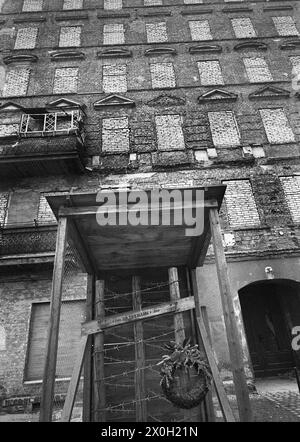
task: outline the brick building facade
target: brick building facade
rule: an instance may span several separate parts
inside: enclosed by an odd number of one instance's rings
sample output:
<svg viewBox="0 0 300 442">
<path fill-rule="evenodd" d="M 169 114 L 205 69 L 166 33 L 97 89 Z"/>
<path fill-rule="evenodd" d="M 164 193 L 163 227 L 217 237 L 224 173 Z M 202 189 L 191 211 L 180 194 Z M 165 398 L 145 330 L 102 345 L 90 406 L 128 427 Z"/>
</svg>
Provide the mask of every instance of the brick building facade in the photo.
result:
<svg viewBox="0 0 300 442">
<path fill-rule="evenodd" d="M 242 289 L 256 290 L 252 284 L 266 279 L 265 267 L 272 267 L 279 299 L 287 289 L 299 298 L 300 220 L 300 118 L 297 74 L 300 70 L 300 1 L 144 0 L 0 0 L 0 96 L 0 301 L 0 395 L 5 398 L 35 394 L 39 379 L 28 378 L 29 332 L 34 303 L 49 301 L 55 241 L 56 222 L 45 198 L 48 193 L 92 190 L 121 187 L 141 188 L 201 186 L 224 183 L 227 188 L 221 212 L 224 240 L 233 285 L 236 291 L 236 317 L 239 322 L 248 377 L 274 372 L 278 364 L 286 370 L 294 364 L 288 355 L 283 361 L 261 362 L 248 324 L 251 320 L 240 301 Z M 214 345 L 223 377 L 230 378 L 230 367 L 213 260 L 213 253 L 210 248 L 206 263 L 199 271 L 204 299 L 208 307 Z M 85 278 L 74 274 L 74 290 L 65 294 L 65 300 L 83 299 Z M 290 325 L 299 325 L 299 315 L 290 313 Z M 268 347 L 273 356 L 275 345 L 272 340 Z"/>
</svg>

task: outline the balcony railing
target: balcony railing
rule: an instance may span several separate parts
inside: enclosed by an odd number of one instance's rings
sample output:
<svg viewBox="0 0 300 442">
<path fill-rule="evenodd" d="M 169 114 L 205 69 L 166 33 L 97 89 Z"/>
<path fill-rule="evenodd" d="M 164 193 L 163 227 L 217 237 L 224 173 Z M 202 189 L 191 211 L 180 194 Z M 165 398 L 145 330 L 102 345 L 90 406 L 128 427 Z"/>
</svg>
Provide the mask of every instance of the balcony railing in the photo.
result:
<svg viewBox="0 0 300 442">
<path fill-rule="evenodd" d="M 62 111 L 47 113 L 35 114 L 23 114 L 21 119 L 20 130 L 20 136 L 24 137 L 37 135 L 37 136 L 61 134 L 79 133 L 81 129 L 83 118 L 81 110 L 69 110 L 67 111 Z"/>
</svg>

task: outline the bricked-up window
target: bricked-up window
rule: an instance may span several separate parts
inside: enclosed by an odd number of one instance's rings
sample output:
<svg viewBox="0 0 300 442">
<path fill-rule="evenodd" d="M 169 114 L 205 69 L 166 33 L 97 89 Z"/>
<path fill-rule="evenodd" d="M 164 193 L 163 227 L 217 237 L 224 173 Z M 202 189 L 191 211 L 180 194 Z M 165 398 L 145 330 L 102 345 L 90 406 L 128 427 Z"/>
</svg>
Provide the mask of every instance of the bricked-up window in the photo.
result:
<svg viewBox="0 0 300 442">
<path fill-rule="evenodd" d="M 155 121 L 156 125 L 157 137 L 158 146 L 159 150 L 166 151 L 179 150 L 183 150 L 185 147 L 184 137 L 182 127 L 182 117 L 179 115 L 164 115 L 162 116 L 156 116 Z"/>
<path fill-rule="evenodd" d="M 6 193 L 0 192 L 0 226 L 3 226 L 5 222 L 9 196 L 8 193 Z"/>
<path fill-rule="evenodd" d="M 17 35 L 16 37 L 14 49 L 31 49 L 35 48 L 38 32 L 38 28 L 34 27 L 25 27 L 27 28 L 22 28 L 17 31 Z"/>
<path fill-rule="evenodd" d="M 53 94 L 72 93 L 77 93 L 78 85 L 78 68 L 74 68 L 68 67 L 70 68 L 57 68 L 55 71 Z"/>
<path fill-rule="evenodd" d="M 215 147 L 231 147 L 240 145 L 240 136 L 234 113 L 230 111 L 222 111 L 218 112 L 208 112 L 208 116 L 213 140 Z"/>
<path fill-rule="evenodd" d="M 122 9 L 122 0 L 104 0 L 104 9 L 112 10 L 117 9 Z"/>
<path fill-rule="evenodd" d="M 215 60 L 210 60 L 212 61 L 202 61 L 197 63 L 199 72 L 201 85 L 223 85 L 224 83 L 221 70 L 219 61 Z"/>
<path fill-rule="evenodd" d="M 292 73 L 296 75 L 300 75 L 300 56 L 291 56 L 290 59 L 291 63 L 293 68 Z"/>
<path fill-rule="evenodd" d="M 202 4 L 203 2 L 203 0 L 184 0 L 184 4 Z"/>
<path fill-rule="evenodd" d="M 272 81 L 273 79 L 272 75 L 267 64 L 265 59 L 262 57 L 246 57 L 248 58 L 243 58 L 243 60 L 246 71 L 248 78 L 251 83 Z"/>
<path fill-rule="evenodd" d="M 81 42 L 81 26 L 67 26 L 65 27 L 61 27 L 60 31 L 59 46 L 60 47 L 76 47 L 80 46 Z"/>
<path fill-rule="evenodd" d="M 273 109 L 262 109 L 259 111 L 261 116 L 268 140 L 271 143 L 286 143 L 295 141 L 295 137 L 286 115 L 282 108 L 275 108 Z"/>
<path fill-rule="evenodd" d="M 50 206 L 47 201 L 46 197 L 43 195 L 41 195 L 40 198 L 37 218 L 38 224 L 52 224 L 57 222 L 53 212 Z"/>
<path fill-rule="evenodd" d="M 3 97 L 18 96 L 25 96 L 27 92 L 29 82 L 30 74 L 30 68 L 24 67 L 17 67 L 19 68 L 14 68 L 8 71 L 6 78 L 4 87 L 3 92 Z"/>
<path fill-rule="evenodd" d="M 235 18 L 231 20 L 232 25 L 236 38 L 240 39 L 241 38 L 254 38 L 256 37 L 256 33 L 250 18 Z"/>
<path fill-rule="evenodd" d="M 124 26 L 123 24 L 105 24 L 103 28 L 103 44 L 108 45 L 114 45 L 123 44 L 125 43 Z"/>
<path fill-rule="evenodd" d="M 103 66 L 103 91 L 106 93 L 127 92 L 127 80 L 126 75 L 127 69 L 126 65 L 120 65 L 115 64 L 111 65 L 107 65 Z"/>
<path fill-rule="evenodd" d="M 213 38 L 212 34 L 211 33 L 210 26 L 208 20 L 191 20 L 193 21 L 189 21 L 189 26 L 192 40 L 195 41 L 201 41 L 212 40 Z"/>
<path fill-rule="evenodd" d="M 167 42 L 168 38 L 166 24 L 165 22 L 162 22 L 158 23 L 147 23 L 146 26 L 147 41 L 148 43 L 152 43 Z"/>
<path fill-rule="evenodd" d="M 249 180 L 234 180 L 230 181 L 226 181 L 223 183 L 227 186 L 225 194 L 225 199 L 230 226 L 232 228 L 240 228 L 255 227 L 260 225 L 260 220 L 258 211 Z"/>
<path fill-rule="evenodd" d="M 163 5 L 163 1 L 161 0 L 144 0 L 144 5 L 147 6 L 158 6 Z"/>
<path fill-rule="evenodd" d="M 23 12 L 40 11 L 43 9 L 43 0 L 24 0 L 23 5 Z"/>
<path fill-rule="evenodd" d="M 57 378 L 71 377 L 76 357 L 81 334 L 81 328 L 80 324 L 84 321 L 84 310 L 85 300 L 73 300 L 71 301 L 63 301 L 61 305 L 61 313 L 59 337 L 59 344 L 57 357 L 56 374 Z M 29 338 L 27 352 L 24 381 L 34 381 L 41 380 L 43 376 L 44 363 L 47 343 L 47 332 L 50 314 L 50 303 L 33 303 L 31 311 Z"/>
<path fill-rule="evenodd" d="M 0 124 L 0 137 L 10 136 L 19 134 L 19 131 L 20 123 L 11 123 L 1 124 L 1 121 Z"/>
<path fill-rule="evenodd" d="M 64 0 L 63 4 L 63 8 L 64 10 L 81 9 L 83 6 L 83 0 Z"/>
<path fill-rule="evenodd" d="M 121 118 L 111 118 L 103 119 L 102 126 L 102 152 L 125 152 L 129 150 L 129 136 L 128 117 L 123 117 Z"/>
<path fill-rule="evenodd" d="M 289 16 L 280 16 L 278 17 L 272 17 L 273 22 L 277 31 L 280 36 L 294 36 L 299 35 L 299 32 L 296 27 L 293 17 Z"/>
<path fill-rule="evenodd" d="M 152 85 L 153 88 L 172 88 L 176 87 L 175 73 L 174 70 L 173 63 L 151 63 L 150 66 Z"/>
<path fill-rule="evenodd" d="M 291 213 L 292 218 L 294 223 L 300 223 L 300 176 L 288 176 L 284 177 L 280 177 L 281 183 L 283 188 L 287 203 Z"/>
<path fill-rule="evenodd" d="M 11 193 L 9 199 L 7 211 L 6 222 L 7 226 L 17 225 L 22 226 L 34 225 L 34 220 L 37 220 L 38 206 L 40 197 L 40 193 L 30 189 L 23 189 L 21 190 L 17 190 Z"/>
</svg>

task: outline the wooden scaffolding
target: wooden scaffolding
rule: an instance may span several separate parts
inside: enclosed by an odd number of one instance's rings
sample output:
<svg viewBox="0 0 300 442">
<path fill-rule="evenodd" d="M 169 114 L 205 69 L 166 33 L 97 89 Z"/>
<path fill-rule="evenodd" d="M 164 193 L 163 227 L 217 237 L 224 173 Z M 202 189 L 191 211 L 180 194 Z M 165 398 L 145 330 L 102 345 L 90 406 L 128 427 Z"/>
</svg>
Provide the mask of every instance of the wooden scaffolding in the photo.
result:
<svg viewBox="0 0 300 442">
<path fill-rule="evenodd" d="M 105 411 L 104 361 L 103 350 L 105 330 L 124 324 L 132 323 L 134 328 L 136 367 L 135 381 L 136 421 L 147 421 L 147 414 L 143 399 L 145 395 L 145 382 L 142 367 L 144 362 L 143 333 L 143 320 L 153 317 L 172 313 L 174 317 L 175 341 L 182 342 L 185 337 L 182 325 L 183 320 L 182 313 L 190 310 L 199 345 L 205 352 L 213 377 L 213 383 L 225 421 L 235 420 L 224 389 L 215 358 L 209 333 L 209 326 L 205 307 L 202 302 L 196 272 L 197 267 L 202 266 L 211 240 L 213 245 L 231 364 L 240 420 L 251 421 L 251 409 L 243 362 L 242 351 L 234 310 L 233 297 L 223 245 L 219 216 L 218 212 L 224 195 L 225 186 L 211 186 L 203 188 L 191 188 L 193 196 L 191 203 L 194 209 L 201 205 L 203 220 L 203 231 L 197 236 L 187 236 L 183 219 L 182 225 L 172 226 L 158 225 L 136 226 L 128 225 L 100 226 L 96 218 L 101 206 L 99 193 L 73 193 L 66 195 L 48 196 L 48 201 L 58 220 L 58 228 L 51 297 L 50 316 L 44 373 L 40 421 L 51 421 L 52 417 L 63 279 L 67 243 L 71 243 L 79 255 L 88 275 L 86 306 L 86 320 L 82 325 L 80 342 L 72 376 L 70 382 L 62 416 L 63 421 L 70 421 L 82 368 L 84 369 L 83 393 L 83 421 L 105 421 Z M 104 290 L 106 277 L 110 272 L 131 272 L 132 278 L 133 311 L 121 314 L 105 316 L 104 305 Z M 153 307 L 142 308 L 139 269 L 167 267 L 170 287 L 170 301 Z M 185 412 L 186 420 L 213 421 L 215 416 L 211 392 L 197 414 L 191 415 L 190 411 Z M 186 267 L 187 279 L 190 285 L 190 296 L 181 298 L 178 280 L 178 267 Z M 161 214 L 165 210 L 182 210 L 182 207 L 161 204 L 153 209 Z M 117 207 L 106 207 L 106 210 L 115 212 L 119 215 L 129 209 L 118 204 Z M 197 190 L 204 192 L 204 200 L 197 201 Z M 149 205 L 139 206 L 139 211 L 149 212 Z M 91 351 L 92 347 L 99 350 L 92 362 Z M 121 191 L 115 191 L 116 201 L 120 201 Z"/>
</svg>

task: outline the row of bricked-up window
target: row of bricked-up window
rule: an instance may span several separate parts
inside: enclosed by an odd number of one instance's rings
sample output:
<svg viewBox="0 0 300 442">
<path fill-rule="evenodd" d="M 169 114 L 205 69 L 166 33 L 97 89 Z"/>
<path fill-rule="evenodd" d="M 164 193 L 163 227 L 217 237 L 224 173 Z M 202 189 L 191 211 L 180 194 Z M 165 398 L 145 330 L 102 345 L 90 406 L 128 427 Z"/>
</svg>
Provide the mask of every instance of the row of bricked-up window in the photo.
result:
<svg viewBox="0 0 300 442">
<path fill-rule="evenodd" d="M 128 80 L 130 76 L 127 64 L 112 64 L 102 66 L 102 90 L 99 92 L 110 93 L 124 93 L 128 91 Z M 2 94 L 4 97 L 23 96 L 27 95 L 30 79 L 31 71 L 30 67 L 20 66 L 8 69 Z M 176 70 L 174 64 L 170 62 L 164 62 L 160 63 L 149 63 L 149 69 L 152 89 L 165 89 L 181 87 L 176 78 Z M 55 68 L 53 83 L 53 94 L 77 93 L 80 88 L 79 79 L 79 68 L 75 67 Z M 249 83 L 264 83 L 273 82 L 274 78 L 264 57 L 243 57 L 244 69 Z M 200 86 L 212 86 L 225 85 L 224 73 L 219 60 L 203 60 L 197 62 Z M 289 58 L 291 65 L 291 76 L 299 77 L 300 73 L 300 56 L 292 56 Z"/>
<path fill-rule="evenodd" d="M 112 24 L 104 24 L 103 29 L 103 39 L 101 43 L 105 45 L 121 45 L 126 43 L 126 39 L 125 24 L 114 23 Z M 82 26 L 61 26 L 58 44 L 60 47 L 81 47 Z M 36 47 L 38 36 L 38 27 L 30 26 L 18 29 L 15 42 L 15 49 L 32 49 Z M 209 41 L 215 38 L 208 20 L 193 20 L 188 22 L 190 33 L 191 41 Z M 156 23 L 146 23 L 145 28 L 147 43 L 165 43 L 169 41 L 167 26 L 167 22 L 160 22 Z M 258 37 L 254 27 L 250 18 L 246 17 L 236 18 L 231 19 L 231 23 L 235 38 L 239 39 L 252 38 Z M 279 36 L 298 36 L 299 32 L 292 16 L 281 16 L 272 18 L 276 31 Z"/>
<path fill-rule="evenodd" d="M 43 132 L 53 132 L 78 130 L 81 118 L 78 112 L 72 112 L 68 115 L 63 113 L 34 114 L 32 115 L 23 114 L 21 123 L 11 116 L 11 120 L 0 121 L 0 137 L 4 137 L 21 134 L 26 135 Z M 214 146 L 218 148 L 228 148 L 241 146 L 241 135 L 234 112 L 230 111 L 219 111 L 217 112 L 208 112 L 208 119 L 213 142 Z M 164 151 L 185 150 L 185 142 L 183 124 L 183 117 L 179 115 L 170 114 L 166 115 L 155 116 L 155 122 L 158 148 Z M 260 115 L 266 134 L 269 143 L 274 144 L 278 144 L 291 143 L 297 141 L 283 108 L 266 108 L 259 110 Z M 129 121 L 128 117 L 123 117 L 119 118 L 104 118 L 102 121 L 102 152 L 128 152 L 130 149 L 130 134 Z"/>
<path fill-rule="evenodd" d="M 21 227 L 25 225 L 47 225 L 56 223 L 56 219 L 46 199 L 45 194 L 30 190 L 23 190 L 10 193 L 0 193 L 0 226 L 7 227 Z M 244 179 L 239 180 L 227 180 L 222 182 L 227 186 L 225 194 L 224 203 L 226 207 L 227 219 L 229 226 L 233 229 L 259 227 L 261 224 L 260 214 L 253 191 L 251 181 Z M 280 180 L 284 196 L 292 218 L 293 222 L 297 224 L 300 223 L 300 176 L 281 176 Z M 24 211 L 19 209 L 23 207 Z"/>
</svg>

